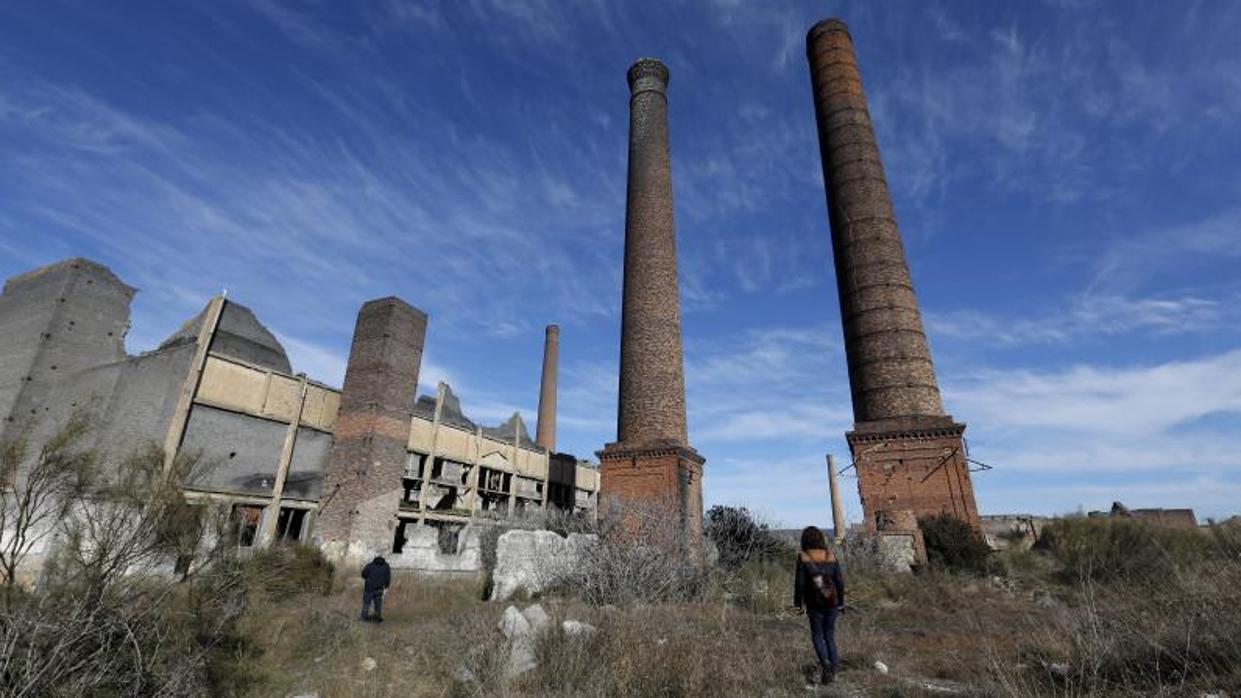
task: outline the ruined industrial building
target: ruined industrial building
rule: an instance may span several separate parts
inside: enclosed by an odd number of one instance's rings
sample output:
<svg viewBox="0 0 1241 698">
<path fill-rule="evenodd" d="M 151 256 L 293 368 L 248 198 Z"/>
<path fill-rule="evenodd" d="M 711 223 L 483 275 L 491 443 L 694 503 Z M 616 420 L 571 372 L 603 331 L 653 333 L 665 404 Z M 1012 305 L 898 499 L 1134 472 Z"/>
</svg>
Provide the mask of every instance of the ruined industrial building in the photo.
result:
<svg viewBox="0 0 1241 698">
<path fill-rule="evenodd" d="M 465 573 L 481 570 L 480 531 L 497 520 L 550 509 L 623 519 L 636 505 L 659 507 L 694 555 L 702 551 L 704 457 L 689 444 L 668 122 L 669 69 L 658 59 L 642 58 L 629 67 L 629 133 L 616 438 L 598 450 L 598 466 L 555 450 L 560 329 L 546 327 L 534 440 L 517 412 L 503 424 L 488 426 L 469 419 L 453 389 L 441 382 L 434 395 L 416 396 L 429 317 L 398 297 L 370 300 L 358 312 L 343 387 L 336 388 L 295 372 L 279 342 L 244 305 L 216 296 L 154 350 L 130 356 L 124 346 L 134 289 L 98 262 L 73 258 L 16 276 L 5 282 L 0 309 L 0 436 L 10 438 L 29 428 L 44 438 L 76 409 L 95 416 L 94 447 L 115 459 L 150 442 L 161 446 L 168 468 L 177 456 L 196 457 L 210 467 L 182 484 L 188 499 L 222 503 L 231 509 L 235 539 L 243 548 L 287 540 L 318 544 L 331 558 L 355 564 L 377 553 L 388 554 L 395 567 Z M 917 519 L 943 513 L 958 517 L 991 539 L 1034 537 L 1045 518 L 1023 515 L 979 516 L 963 425 L 945 410 L 848 29 L 842 21 L 828 18 L 810 28 L 806 42 L 854 419 L 847 438 L 852 460 L 841 468 L 827 456 L 836 542 L 846 534 L 837 475 L 854 468 L 864 517 L 857 535 L 894 543 L 916 561 L 922 546 Z M 1198 525 L 1191 510 L 1132 510 L 1119 506 L 1111 514 L 1189 527 Z"/>
<path fill-rule="evenodd" d="M 36 437 L 49 434 L 76 409 L 89 410 L 97 422 L 93 446 L 116 459 L 150 442 L 163 446 L 168 454 L 192 455 L 205 464 L 202 475 L 184 484 L 186 497 L 230 505 L 239 546 L 263 546 L 277 540 L 316 541 L 356 556 L 383 552 L 398 567 L 468 572 L 479 569 L 478 528 L 497 516 L 550 508 L 581 511 L 595 508 L 600 478 L 596 467 L 531 440 L 519 413 L 502 425 L 486 426 L 469 419 L 449 385 L 413 401 L 427 317 L 395 297 L 365 303 L 358 319 L 343 390 L 295 373 L 281 344 L 244 305 L 217 296 L 152 351 L 130 356 L 123 347 L 134 290 L 103 265 L 84 259 L 70 259 L 9 278 L 0 297 L 0 414 L 5 439 L 32 427 Z M 554 435 L 555 348 L 548 348 L 539 432 Z"/>
</svg>

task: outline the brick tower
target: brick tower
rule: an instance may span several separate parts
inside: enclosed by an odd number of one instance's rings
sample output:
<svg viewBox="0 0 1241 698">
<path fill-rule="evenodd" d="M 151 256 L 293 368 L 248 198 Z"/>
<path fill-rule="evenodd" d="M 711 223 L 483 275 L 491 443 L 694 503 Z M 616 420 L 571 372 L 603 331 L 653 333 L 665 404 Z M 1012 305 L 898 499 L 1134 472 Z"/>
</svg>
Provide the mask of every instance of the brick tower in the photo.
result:
<svg viewBox="0 0 1241 698">
<path fill-rule="evenodd" d="M 353 567 L 366 561 L 374 554 L 386 552 L 393 540 L 405 466 L 427 320 L 426 314 L 394 296 L 366 302 L 358 313 L 348 361 L 330 459 L 324 474 L 322 506 L 316 525 L 316 536 L 326 554 Z"/>
<path fill-rule="evenodd" d="M 538 419 L 536 437 L 536 443 L 551 452 L 555 450 L 558 364 L 559 346 L 559 327 L 555 324 L 546 326 L 545 341 L 538 408 Z"/>
<path fill-rule="evenodd" d="M 963 438 L 965 426 L 945 413 L 873 130 L 849 32 L 843 21 L 829 18 L 814 25 L 807 34 L 807 46 L 821 154 L 855 422 L 847 437 L 858 474 L 860 494 L 868 530 L 882 529 L 896 521 L 945 511 L 978 527 L 980 523 L 969 474 Z"/>
<path fill-rule="evenodd" d="M 696 547 L 702 533 L 702 467 L 705 460 L 688 445 L 674 224 L 667 123 L 667 93 L 669 70 L 659 59 L 643 58 L 633 64 L 627 74 L 630 91 L 630 119 L 617 441 L 600 451 L 604 515 L 613 514 L 631 504 L 666 507 L 674 513 L 686 540 Z"/>
</svg>

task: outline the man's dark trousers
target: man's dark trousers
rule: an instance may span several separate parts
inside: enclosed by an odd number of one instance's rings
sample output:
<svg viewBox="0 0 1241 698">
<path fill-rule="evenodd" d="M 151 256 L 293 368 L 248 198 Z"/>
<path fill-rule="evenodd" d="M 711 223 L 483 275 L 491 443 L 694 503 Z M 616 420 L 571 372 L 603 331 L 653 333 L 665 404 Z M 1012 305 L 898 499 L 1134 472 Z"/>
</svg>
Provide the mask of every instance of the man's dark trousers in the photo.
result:
<svg viewBox="0 0 1241 698">
<path fill-rule="evenodd" d="M 382 601 L 384 589 L 377 589 L 363 592 L 362 620 L 370 620 L 369 609 L 373 603 L 375 614 L 374 619 L 378 621 L 382 620 Z"/>
</svg>

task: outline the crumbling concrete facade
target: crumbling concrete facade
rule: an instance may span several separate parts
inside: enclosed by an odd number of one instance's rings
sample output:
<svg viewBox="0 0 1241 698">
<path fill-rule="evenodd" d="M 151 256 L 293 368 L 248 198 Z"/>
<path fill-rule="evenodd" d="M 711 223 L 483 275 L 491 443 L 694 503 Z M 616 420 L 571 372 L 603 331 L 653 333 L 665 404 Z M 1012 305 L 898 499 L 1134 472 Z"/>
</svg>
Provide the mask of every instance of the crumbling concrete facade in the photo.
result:
<svg viewBox="0 0 1241 698">
<path fill-rule="evenodd" d="M 686 540 L 696 547 L 702 533 L 702 457 L 688 445 L 674 222 L 667 119 L 668 68 L 657 59 L 643 58 L 632 64 L 627 75 L 630 92 L 630 117 L 617 439 L 599 452 L 605 514 L 622 512 L 628 504 L 665 506 L 683 527 Z"/>
<path fill-rule="evenodd" d="M 0 436 L 12 436 L 17 429 L 52 416 L 59 403 L 52 399 L 58 386 L 68 377 L 97 366 L 113 364 L 125 358 L 124 339 L 129 323 L 129 305 L 135 291 L 105 267 L 82 258 L 74 258 L 16 276 L 6 281 L 0 300 L 0 381 Z"/>
<path fill-rule="evenodd" d="M 1118 501 L 1114 501 L 1108 512 L 1094 511 L 1089 512 L 1088 516 L 1093 517 L 1131 518 L 1141 520 L 1155 525 L 1179 528 L 1197 528 L 1199 524 L 1193 509 L 1187 508 L 1145 508 L 1131 509 Z"/>
<path fill-rule="evenodd" d="M 859 489 L 868 530 L 873 531 L 903 511 L 918 516 L 947 512 L 980 527 L 963 438 L 965 427 L 945 414 L 929 349 L 870 118 L 850 35 L 844 22 L 830 18 L 814 25 L 807 34 L 807 52 L 810 68 L 855 423 L 847 437 L 859 478 Z"/>
<path fill-rule="evenodd" d="M 381 507 L 353 506 L 364 518 L 344 517 L 367 549 L 388 553 L 401 550 L 407 538 L 424 548 L 428 529 L 445 541 L 433 568 L 471 567 L 467 530 L 515 512 L 552 506 L 592 513 L 596 505 L 600 474 L 595 466 L 563 453 L 553 469 L 552 454 L 529 439 L 519 415 L 493 428 L 466 419 L 454 394 L 444 385 L 439 399 L 423 396 L 414 402 L 416 378 L 407 374 L 398 386 L 391 372 L 373 374 L 370 383 L 346 380 L 349 387 L 381 391 L 382 404 L 373 408 L 366 396 L 352 418 L 343 418 L 341 390 L 302 375 L 295 375 L 282 345 L 245 306 L 218 296 L 153 350 L 130 356 L 123 349 L 133 290 L 100 263 L 71 258 L 9 279 L 0 298 L 0 426 L 8 438 L 24 430 L 39 444 L 77 410 L 86 410 L 95 421 L 91 445 L 113 462 L 151 443 L 204 464 L 182 486 L 189 500 L 230 507 L 238 546 L 263 546 L 282 540 L 310 542 L 325 531 L 348 541 L 323 484 L 335 446 L 347 435 L 360 459 L 341 458 L 371 482 L 350 482 L 355 505 L 374 488 Z M 412 343 L 416 333 L 407 310 L 405 327 L 385 327 L 383 313 L 354 340 L 382 341 L 387 330 L 394 342 Z M 402 308 L 414 310 L 395 298 L 369 302 L 366 309 Z M 394 555 L 395 566 L 421 564 L 426 555 Z M 381 366 L 387 355 L 367 351 L 369 367 Z M 383 442 L 384 451 L 366 450 L 365 442 L 396 435 Z M 349 471 L 347 467 L 328 478 L 333 490 Z M 317 520 L 321 503 L 327 511 L 327 524 Z M 548 500 L 554 482 L 560 496 Z"/>
</svg>

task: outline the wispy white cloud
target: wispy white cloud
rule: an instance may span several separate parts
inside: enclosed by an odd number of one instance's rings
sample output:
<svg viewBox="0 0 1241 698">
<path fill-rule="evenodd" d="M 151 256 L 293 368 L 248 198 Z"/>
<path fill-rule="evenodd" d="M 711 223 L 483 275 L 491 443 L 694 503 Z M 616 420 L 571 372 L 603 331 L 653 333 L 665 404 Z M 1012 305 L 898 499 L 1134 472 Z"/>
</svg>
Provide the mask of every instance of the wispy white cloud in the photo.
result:
<svg viewBox="0 0 1241 698">
<path fill-rule="evenodd" d="M 1074 342 L 1129 333 L 1144 333 L 1169 336 L 1218 330 L 1230 319 L 1229 310 L 1221 301 L 1191 296 L 1164 298 L 1129 298 L 1118 296 L 1081 296 L 1071 301 L 1067 308 L 1045 308 L 1035 314 L 1027 313 L 1004 316 L 971 310 L 924 313 L 924 321 L 931 336 L 967 341 L 982 345 L 1019 346 Z"/>
<path fill-rule="evenodd" d="M 1052 429 L 1059 433 L 1086 432 L 1113 440 L 1150 434 L 1173 436 L 1173 428 L 1210 415 L 1241 413 L 1241 349 L 1203 358 L 1123 368 L 1082 365 L 1059 371 L 1019 370 L 982 370 L 966 375 L 955 375 L 944 387 L 946 397 L 961 411 L 996 428 Z"/>
</svg>

